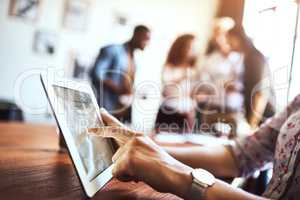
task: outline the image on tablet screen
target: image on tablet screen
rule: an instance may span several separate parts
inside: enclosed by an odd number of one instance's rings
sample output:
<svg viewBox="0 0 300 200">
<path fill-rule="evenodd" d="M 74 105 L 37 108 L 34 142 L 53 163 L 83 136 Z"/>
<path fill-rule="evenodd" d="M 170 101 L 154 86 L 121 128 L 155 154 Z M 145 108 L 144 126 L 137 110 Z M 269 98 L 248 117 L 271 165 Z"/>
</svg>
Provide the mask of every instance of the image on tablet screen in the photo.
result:
<svg viewBox="0 0 300 200">
<path fill-rule="evenodd" d="M 98 175 L 112 164 L 111 158 L 113 154 L 112 150 L 111 145 L 108 140 L 88 134 L 88 128 L 95 127 L 99 127 L 103 126 L 102 122 L 99 118 L 96 112 L 96 109 L 89 94 L 87 93 L 58 86 L 53 86 L 55 94 L 57 97 L 58 102 L 64 110 L 58 113 L 59 115 L 63 114 L 66 121 L 68 127 L 74 139 L 74 142 L 76 146 L 83 165 L 87 174 L 89 180 L 91 181 L 97 177 Z"/>
</svg>

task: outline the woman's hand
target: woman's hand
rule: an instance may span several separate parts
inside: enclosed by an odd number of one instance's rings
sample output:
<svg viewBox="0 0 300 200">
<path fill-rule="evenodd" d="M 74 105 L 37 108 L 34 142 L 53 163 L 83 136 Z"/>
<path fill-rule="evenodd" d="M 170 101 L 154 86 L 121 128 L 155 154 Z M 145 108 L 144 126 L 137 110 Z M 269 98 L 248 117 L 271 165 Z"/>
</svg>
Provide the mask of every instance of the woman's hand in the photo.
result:
<svg viewBox="0 0 300 200">
<path fill-rule="evenodd" d="M 113 176 L 122 181 L 143 181 L 158 191 L 168 193 L 172 193 L 184 198 L 186 195 L 192 183 L 191 168 L 183 164 L 172 157 L 169 154 L 156 144 L 148 137 L 142 136 L 132 137 L 125 145 L 121 146 L 115 154 L 112 159 L 114 163 Z M 107 130 L 111 128 L 107 128 L 105 133 L 101 136 L 106 137 L 118 138 L 119 136 L 123 137 L 124 133 L 123 130 L 119 132 L 114 130 Z"/>
<path fill-rule="evenodd" d="M 149 137 L 135 137 L 118 150 L 113 157 L 113 161 L 115 165 L 113 169 L 113 176 L 123 181 L 143 181 L 155 189 L 160 192 L 171 193 L 175 194 L 181 197 L 185 197 L 192 183 L 191 168 L 179 162 L 172 157 L 160 147 L 153 142 Z"/>
<path fill-rule="evenodd" d="M 188 194 L 192 183 L 192 168 L 180 162 L 172 157 L 164 150 L 156 144 L 148 137 L 144 136 L 143 134 L 132 131 L 106 112 L 102 110 L 101 115 L 107 127 L 91 129 L 89 130 L 102 137 L 116 139 L 121 145 L 115 154 L 112 159 L 114 163 L 113 176 L 122 181 L 143 181 L 155 189 L 160 192 L 171 193 L 176 195 L 185 199 L 189 198 Z M 206 200 L 223 200 L 227 199 L 242 200 L 267 200 L 265 199 L 251 194 L 231 187 L 231 186 L 221 181 L 217 180 L 215 184 L 206 191 Z"/>
<path fill-rule="evenodd" d="M 151 186 L 159 192 L 167 192 L 175 194 L 182 197 L 186 194 L 192 182 L 191 171 L 193 169 L 176 160 L 160 147 L 152 141 L 149 137 L 145 137 L 144 134 L 132 131 L 103 109 L 101 109 L 101 116 L 106 126 L 99 128 L 92 128 L 88 130 L 96 135 L 107 138 L 114 138 L 118 143 L 120 147 L 115 154 L 112 159 L 114 163 L 113 176 L 122 181 L 143 181 Z"/>
<path fill-rule="evenodd" d="M 119 149 L 113 157 L 114 164 L 113 173 L 114 177 L 115 177 L 122 181 L 143 181 L 159 192 L 170 193 L 174 194 L 185 199 L 190 199 L 191 197 L 189 191 L 192 184 L 192 174 L 191 176 L 192 169 L 172 157 L 152 141 L 149 137 L 133 137 L 129 142 Z M 216 183 L 207 189 L 205 195 L 205 200 L 268 200 L 235 188 L 224 182 L 216 179 Z"/>
</svg>

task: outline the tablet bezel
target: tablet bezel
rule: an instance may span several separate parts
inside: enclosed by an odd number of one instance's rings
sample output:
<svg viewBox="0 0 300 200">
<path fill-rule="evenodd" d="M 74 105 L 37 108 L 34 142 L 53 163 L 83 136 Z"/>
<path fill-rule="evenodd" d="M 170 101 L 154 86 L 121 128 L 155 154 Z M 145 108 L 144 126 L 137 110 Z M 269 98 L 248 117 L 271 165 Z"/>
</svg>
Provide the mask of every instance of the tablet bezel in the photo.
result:
<svg viewBox="0 0 300 200">
<path fill-rule="evenodd" d="M 72 135 L 65 121 L 63 115 L 59 114 L 59 111 L 64 110 L 61 105 L 58 104 L 56 96 L 54 92 L 54 86 L 64 87 L 66 88 L 75 90 L 80 92 L 84 92 L 89 94 L 96 109 L 96 112 L 101 122 L 102 122 L 98 105 L 95 96 L 91 87 L 89 84 L 68 79 L 60 78 L 53 78 L 47 77 L 47 74 L 41 74 L 40 76 L 42 84 L 51 108 L 57 124 L 63 136 L 65 141 L 74 166 L 85 192 L 88 197 L 93 197 L 97 191 L 98 191 L 107 183 L 112 179 L 112 172 L 111 172 L 113 165 L 111 165 L 101 173 L 97 177 L 91 181 L 87 178 L 87 174 L 84 167 L 77 149 Z M 114 154 L 114 150 L 110 139 L 107 139 L 111 146 Z"/>
</svg>

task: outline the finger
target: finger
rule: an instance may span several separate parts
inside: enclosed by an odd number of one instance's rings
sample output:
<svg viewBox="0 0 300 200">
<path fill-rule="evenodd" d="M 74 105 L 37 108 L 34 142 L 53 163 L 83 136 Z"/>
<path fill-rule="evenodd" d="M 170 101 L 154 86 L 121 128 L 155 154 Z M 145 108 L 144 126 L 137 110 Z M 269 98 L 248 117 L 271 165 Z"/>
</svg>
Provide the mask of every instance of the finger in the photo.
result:
<svg viewBox="0 0 300 200">
<path fill-rule="evenodd" d="M 98 128 L 92 128 L 88 129 L 88 132 L 94 136 L 97 136 L 105 138 L 112 138 L 116 140 L 119 145 L 124 145 L 127 141 L 128 139 L 123 132 L 125 132 L 126 131 L 119 128 L 121 127 L 102 127 Z"/>
<path fill-rule="evenodd" d="M 145 136 L 145 134 L 141 132 L 134 132 L 136 138 L 137 137 Z"/>
<path fill-rule="evenodd" d="M 112 162 L 114 163 L 123 155 L 126 150 L 124 147 L 125 146 L 121 147 L 120 147 L 112 157 Z"/>
<path fill-rule="evenodd" d="M 132 138 L 136 137 L 137 136 L 141 136 L 141 133 L 137 133 L 126 128 L 113 126 L 108 126 L 104 127 L 89 128 L 88 131 L 88 132 L 96 136 L 100 136 L 106 138 L 111 138 L 115 139 L 120 142 L 125 143 Z"/>
<path fill-rule="evenodd" d="M 115 153 L 112 158 L 113 163 L 117 162 L 117 160 L 128 150 L 128 146 L 132 143 L 128 142 L 127 143 L 118 149 Z"/>
<path fill-rule="evenodd" d="M 108 126 L 104 126 L 106 127 L 96 127 L 90 128 L 89 127 L 88 132 L 94 135 L 95 136 L 99 136 L 107 138 L 113 138 L 117 137 L 118 133 L 123 131 L 121 130 L 117 130 L 121 128 L 120 127 Z"/>
<path fill-rule="evenodd" d="M 115 126 L 122 126 L 122 127 L 124 126 L 120 121 L 110 114 L 109 114 L 107 110 L 103 108 L 100 108 L 100 113 L 103 121 L 106 125 Z"/>
</svg>

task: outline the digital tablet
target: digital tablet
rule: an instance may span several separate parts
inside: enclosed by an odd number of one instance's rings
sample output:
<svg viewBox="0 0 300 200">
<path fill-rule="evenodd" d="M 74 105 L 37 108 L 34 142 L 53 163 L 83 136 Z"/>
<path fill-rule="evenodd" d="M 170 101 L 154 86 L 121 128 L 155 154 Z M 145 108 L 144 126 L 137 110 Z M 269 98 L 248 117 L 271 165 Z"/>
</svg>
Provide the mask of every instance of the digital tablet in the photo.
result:
<svg viewBox="0 0 300 200">
<path fill-rule="evenodd" d="M 88 128 L 103 126 L 98 106 L 92 89 L 89 84 L 65 79 L 52 79 L 41 73 L 41 81 L 55 118 L 64 138 L 70 155 L 85 192 L 89 198 L 91 197 L 107 183 L 112 177 L 111 168 L 112 170 L 112 157 L 115 151 L 114 150 L 111 139 L 101 138 L 88 133 Z"/>
</svg>

